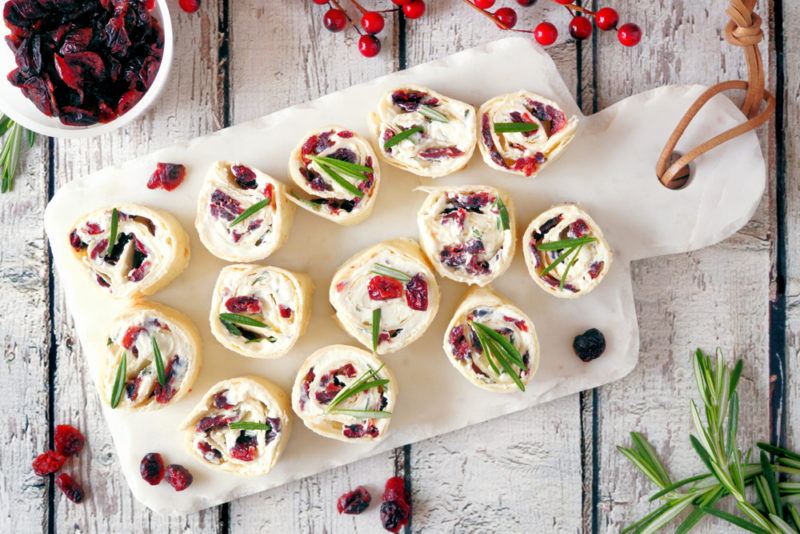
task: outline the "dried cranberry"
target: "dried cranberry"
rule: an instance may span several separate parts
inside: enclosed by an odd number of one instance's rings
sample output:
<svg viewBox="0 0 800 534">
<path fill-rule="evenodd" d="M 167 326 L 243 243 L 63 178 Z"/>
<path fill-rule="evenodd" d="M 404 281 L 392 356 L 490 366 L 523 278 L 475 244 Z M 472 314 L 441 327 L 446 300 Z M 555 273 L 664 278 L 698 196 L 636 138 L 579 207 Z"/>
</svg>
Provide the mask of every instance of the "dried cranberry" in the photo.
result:
<svg viewBox="0 0 800 534">
<path fill-rule="evenodd" d="M 171 191 L 177 188 L 183 181 L 186 175 L 186 167 L 180 164 L 166 163 L 158 163 L 156 169 L 150 178 L 147 184 L 148 189 L 155 189 L 161 187 L 167 191 Z"/>
<path fill-rule="evenodd" d="M 292 309 L 288 307 L 283 305 L 279 305 L 279 309 L 280 315 L 283 318 L 291 318 L 292 314 Z"/>
<path fill-rule="evenodd" d="M 210 200 L 210 211 L 213 217 L 218 218 L 220 217 L 227 221 L 232 221 L 239 215 L 245 211 L 238 200 L 234 199 L 219 189 L 216 189 L 212 194 Z"/>
<path fill-rule="evenodd" d="M 580 335 L 576 336 L 573 342 L 573 348 L 580 359 L 586 362 L 592 361 L 602 355 L 606 347 L 605 337 L 598 329 L 592 328 Z"/>
<path fill-rule="evenodd" d="M 492 136 L 492 128 L 490 119 L 488 113 L 484 113 L 482 117 L 482 123 L 481 128 L 482 140 L 489 152 L 491 158 L 494 163 L 503 168 L 507 168 L 507 165 L 504 159 L 497 149 Z"/>
<path fill-rule="evenodd" d="M 193 478 L 190 472 L 184 467 L 178 464 L 171 464 L 166 468 L 165 479 L 176 491 L 183 491 L 191 485 Z"/>
<path fill-rule="evenodd" d="M 457 360 L 461 360 L 465 358 L 469 352 L 470 344 L 465 335 L 465 328 L 462 324 L 453 328 L 450 332 L 448 340 L 452 348 L 453 354 Z"/>
<path fill-rule="evenodd" d="M 522 157 L 514 162 L 512 169 L 515 171 L 521 172 L 527 176 L 531 176 L 538 170 L 540 161 L 535 157 Z"/>
<path fill-rule="evenodd" d="M 418 273 L 406 284 L 406 301 L 408 306 L 412 309 L 418 311 L 426 311 L 428 307 L 428 284 L 424 277 Z"/>
<path fill-rule="evenodd" d="M 73 456 L 79 454 L 85 443 L 85 438 L 78 429 L 70 425 L 57 425 L 55 429 L 54 441 L 56 451 L 66 456 Z"/>
<path fill-rule="evenodd" d="M 371 501 L 371 496 L 367 489 L 362 486 L 355 487 L 355 489 L 340 496 L 337 502 L 337 509 L 338 513 L 343 514 L 358 515 L 368 508 Z"/>
<path fill-rule="evenodd" d="M 257 453 L 257 438 L 254 436 L 246 434 L 243 430 L 236 439 L 235 445 L 231 448 L 230 453 L 232 457 L 241 461 L 248 462 L 255 460 Z"/>
<path fill-rule="evenodd" d="M 165 469 L 163 459 L 159 453 L 147 453 L 142 459 L 140 465 L 140 473 L 143 479 L 151 485 L 157 485 L 164 479 Z"/>
<path fill-rule="evenodd" d="M 153 392 L 158 403 L 164 404 L 170 401 L 176 393 L 174 386 L 175 376 L 175 368 L 183 364 L 182 363 L 178 355 L 174 355 L 167 364 L 165 370 L 165 377 L 166 383 L 163 387 L 161 384 L 156 384 Z"/>
<path fill-rule="evenodd" d="M 129 350 L 134 345 L 139 334 L 143 332 L 147 332 L 145 328 L 137 325 L 129 327 L 123 337 L 122 344 L 123 348 Z"/>
<path fill-rule="evenodd" d="M 403 291 L 403 284 L 398 280 L 389 276 L 377 275 L 370 279 L 368 286 L 368 293 L 371 300 L 381 301 L 393 299 L 402 297 Z"/>
<path fill-rule="evenodd" d="M 348 438 L 352 439 L 356 439 L 368 436 L 375 438 L 379 436 L 379 430 L 374 425 L 370 424 L 366 428 L 361 424 L 354 424 L 352 425 L 346 425 L 343 429 L 343 435 Z"/>
<path fill-rule="evenodd" d="M 465 210 L 461 208 L 455 208 L 457 209 L 449 208 L 453 211 L 448 211 L 442 214 L 442 223 L 444 224 L 445 222 L 452 221 L 456 223 L 460 228 L 463 228 L 467 215 Z"/>
<path fill-rule="evenodd" d="M 73 230 L 70 234 L 69 238 L 70 244 L 75 250 L 81 250 L 89 246 L 81 240 L 76 230 Z"/>
<path fill-rule="evenodd" d="M 405 483 L 403 477 L 393 477 L 387 480 L 383 496 L 383 500 L 380 511 L 381 520 L 384 528 L 388 531 L 397 533 L 409 521 L 411 510 L 405 489 Z"/>
<path fill-rule="evenodd" d="M 527 332 L 528 328 L 527 324 L 524 320 L 520 319 L 516 319 L 512 317 L 508 316 L 503 316 L 504 321 L 514 323 L 517 328 L 523 332 Z"/>
<path fill-rule="evenodd" d="M 228 425 L 231 421 L 231 418 L 223 415 L 218 415 L 214 416 L 207 416 L 200 419 L 196 424 L 195 428 L 196 432 L 207 432 L 212 429 Z"/>
<path fill-rule="evenodd" d="M 232 165 L 230 169 L 236 183 L 241 189 L 255 189 L 257 185 L 256 175 L 254 171 L 248 167 L 241 165 Z"/>
<path fill-rule="evenodd" d="M 455 146 L 449 146 L 447 147 L 437 147 L 425 149 L 418 154 L 419 158 L 428 159 L 455 158 L 464 154 L 465 153 Z"/>
<path fill-rule="evenodd" d="M 226 395 L 228 390 L 224 390 L 216 393 L 213 397 L 215 407 L 219 409 L 229 409 L 234 406 L 228 403 Z"/>
<path fill-rule="evenodd" d="M 229 298 L 225 303 L 225 306 L 228 311 L 232 313 L 251 313 L 253 314 L 261 312 L 261 304 L 258 298 L 251 296 L 238 296 Z"/>
<path fill-rule="evenodd" d="M 597 262 L 593 262 L 590 267 L 589 271 L 589 275 L 591 279 L 595 279 L 599 276 L 603 269 L 604 265 L 604 261 L 599 261 Z"/>
<path fill-rule="evenodd" d="M 584 236 L 588 231 L 588 226 L 586 222 L 582 219 L 577 219 L 571 224 L 569 228 L 568 237 L 573 238 L 579 238 Z"/>
<path fill-rule="evenodd" d="M 392 93 L 392 103 L 406 112 L 413 112 L 417 110 L 420 104 L 423 104 L 432 107 L 439 105 L 439 100 L 424 92 L 415 90 L 406 90 L 400 89 Z"/>
<path fill-rule="evenodd" d="M 71 476 L 65 473 L 61 473 L 55 480 L 56 485 L 64 494 L 69 500 L 75 503 L 79 503 L 83 500 L 84 494 L 83 490 Z"/>
<path fill-rule="evenodd" d="M 41 454 L 32 461 L 32 467 L 36 475 L 43 476 L 56 472 L 62 467 L 66 460 L 66 457 L 62 454 L 52 450 L 50 450 Z"/>
</svg>

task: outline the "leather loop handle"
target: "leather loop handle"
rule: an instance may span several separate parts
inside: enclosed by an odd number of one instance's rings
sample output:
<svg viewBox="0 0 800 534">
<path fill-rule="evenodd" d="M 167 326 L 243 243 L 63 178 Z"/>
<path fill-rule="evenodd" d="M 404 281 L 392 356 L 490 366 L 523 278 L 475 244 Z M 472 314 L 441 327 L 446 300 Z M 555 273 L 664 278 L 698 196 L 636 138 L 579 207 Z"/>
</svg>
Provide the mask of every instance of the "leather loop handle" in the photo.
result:
<svg viewBox="0 0 800 534">
<path fill-rule="evenodd" d="M 657 162 L 656 173 L 663 185 L 674 189 L 687 175 L 684 169 L 699 156 L 732 139 L 757 128 L 767 122 L 775 111 L 776 102 L 774 96 L 765 90 L 765 80 L 764 67 L 758 46 L 763 39 L 762 18 L 754 12 L 756 0 L 731 0 L 726 12 L 731 19 L 727 24 L 725 30 L 725 38 L 729 43 L 743 48 L 748 69 L 748 80 L 723 82 L 709 88 L 696 100 L 682 118 L 669 138 Z M 722 133 L 692 149 L 671 164 L 668 164 L 683 133 L 700 110 L 712 97 L 724 91 L 733 89 L 747 90 L 741 109 L 748 119 L 747 121 Z M 766 107 L 760 111 L 762 101 L 766 101 Z"/>
</svg>

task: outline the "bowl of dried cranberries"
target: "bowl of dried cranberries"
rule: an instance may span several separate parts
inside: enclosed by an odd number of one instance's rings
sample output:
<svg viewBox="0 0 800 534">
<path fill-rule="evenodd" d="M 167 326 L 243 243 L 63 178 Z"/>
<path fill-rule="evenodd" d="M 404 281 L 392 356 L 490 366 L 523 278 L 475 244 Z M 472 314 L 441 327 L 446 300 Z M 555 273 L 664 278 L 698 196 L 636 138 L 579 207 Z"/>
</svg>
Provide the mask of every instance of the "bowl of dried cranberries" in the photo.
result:
<svg viewBox="0 0 800 534">
<path fill-rule="evenodd" d="M 5 40 L 0 46 L 0 111 L 26 128 L 47 136 L 60 137 L 89 137 L 116 129 L 130 122 L 143 113 L 156 99 L 166 83 L 173 56 L 173 32 L 166 0 L 0 0 L 3 7 L 2 34 Z"/>
</svg>

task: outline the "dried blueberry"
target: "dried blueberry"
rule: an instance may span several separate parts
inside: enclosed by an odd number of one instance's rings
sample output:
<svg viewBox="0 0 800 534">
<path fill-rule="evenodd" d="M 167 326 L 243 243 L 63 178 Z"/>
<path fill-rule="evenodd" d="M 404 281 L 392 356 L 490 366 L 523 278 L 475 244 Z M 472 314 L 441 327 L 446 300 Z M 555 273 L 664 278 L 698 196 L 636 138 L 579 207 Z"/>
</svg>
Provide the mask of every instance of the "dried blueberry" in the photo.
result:
<svg viewBox="0 0 800 534">
<path fill-rule="evenodd" d="M 576 336 L 573 342 L 573 348 L 580 359 L 586 362 L 592 361 L 602 355 L 606 347 L 605 337 L 598 329 L 592 328 L 580 335 Z"/>
</svg>

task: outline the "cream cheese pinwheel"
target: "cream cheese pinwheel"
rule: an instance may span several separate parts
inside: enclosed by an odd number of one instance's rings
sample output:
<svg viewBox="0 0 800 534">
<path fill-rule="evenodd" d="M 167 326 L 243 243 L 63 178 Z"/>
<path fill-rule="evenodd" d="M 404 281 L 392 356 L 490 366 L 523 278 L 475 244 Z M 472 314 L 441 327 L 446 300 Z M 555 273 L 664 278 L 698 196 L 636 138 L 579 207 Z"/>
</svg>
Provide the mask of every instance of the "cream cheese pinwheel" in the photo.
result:
<svg viewBox="0 0 800 534">
<path fill-rule="evenodd" d="M 479 112 L 481 134 L 480 149 L 484 160 L 491 168 L 528 177 L 534 176 L 557 157 L 575 136 L 578 121 L 576 117 L 568 117 L 556 103 L 526 90 L 493 98 L 482 105 Z"/>
<path fill-rule="evenodd" d="M 202 364 L 201 342 L 198 331 L 189 318 L 177 310 L 153 302 L 139 301 L 115 320 L 108 334 L 99 387 L 101 398 L 113 408 L 133 410 L 146 410 L 162 408 L 181 399 L 190 391 Z"/>
<path fill-rule="evenodd" d="M 433 178 L 441 177 L 456 172 L 465 166 L 473 154 L 477 137 L 475 109 L 468 104 L 445 96 L 422 86 L 408 85 L 387 92 L 380 100 L 377 112 L 371 113 L 369 118 L 370 126 L 382 156 L 391 165 L 418 175 Z"/>
<path fill-rule="evenodd" d="M 214 255 L 224 260 L 234 262 L 250 262 L 264 259 L 281 247 L 288 237 L 295 206 L 286 200 L 286 188 L 281 182 L 258 170 L 239 163 L 219 161 L 212 165 L 199 194 L 195 227 L 204 246 Z"/>
<path fill-rule="evenodd" d="M 571 203 L 552 207 L 534 219 L 525 231 L 523 238 L 523 246 L 525 261 L 532 279 L 545 291 L 559 298 L 576 298 L 593 290 L 601 281 L 609 270 L 612 259 L 612 253 L 600 229 L 587 213 Z"/>
<path fill-rule="evenodd" d="M 78 259 L 83 267 L 100 286 L 108 289 L 113 297 L 132 298 L 154 294 L 175 279 L 188 265 L 190 253 L 188 236 L 177 220 L 169 213 L 133 204 L 120 204 L 94 211 L 80 218 L 72 227 L 68 237 L 74 257 Z"/>
<path fill-rule="evenodd" d="M 349 442 L 367 442 L 381 440 L 387 432 L 397 396 L 397 383 L 391 371 L 374 355 L 362 349 L 344 345 L 333 345 L 319 349 L 307 358 L 298 372 L 292 391 L 292 406 L 295 412 L 309 429 L 322 436 Z"/>
<path fill-rule="evenodd" d="M 353 225 L 361 222 L 371 215 L 380 186 L 381 178 L 378 160 L 370 144 L 353 131 L 337 126 L 330 126 L 307 134 L 291 154 L 289 164 L 290 176 L 303 193 L 292 192 L 289 198 L 297 205 L 317 215 L 342 225 Z"/>
<path fill-rule="evenodd" d="M 487 288 L 475 288 L 469 291 L 455 313 L 447 328 L 444 338 L 444 350 L 450 362 L 465 378 L 478 387 L 495 392 L 511 392 L 523 390 L 536 372 L 539 362 L 539 345 L 534 325 L 528 316 L 504 297 Z"/>
<path fill-rule="evenodd" d="M 309 276 L 270 266 L 246 265 L 229 265 L 221 270 L 214 289 L 209 320 L 212 333 L 218 341 L 227 348 L 244 356 L 259 358 L 276 358 L 288 352 L 304 332 L 309 321 L 313 283 Z"/>
<path fill-rule="evenodd" d="M 329 299 L 336 312 L 336 318 L 347 332 L 365 346 L 374 350 L 379 354 L 392 353 L 406 346 L 421 336 L 431 324 L 438 310 L 440 297 L 438 285 L 433 272 L 417 243 L 409 239 L 396 239 L 380 243 L 358 253 L 345 262 L 334 275 L 329 292 Z"/>
<path fill-rule="evenodd" d="M 432 264 L 440 275 L 459 282 L 484 286 L 505 272 L 512 262 L 516 245 L 516 230 L 513 204 L 509 195 L 502 191 L 488 186 L 451 186 L 453 187 L 419 188 L 429 194 L 419 211 L 417 219 L 422 247 Z"/>
<path fill-rule="evenodd" d="M 246 376 L 222 381 L 212 386 L 181 426 L 186 438 L 186 447 L 190 454 L 206 467 L 229 472 L 243 476 L 258 476 L 267 474 L 277 462 L 288 442 L 291 428 L 289 396 L 277 386 L 263 378 L 254 376 Z"/>
</svg>

